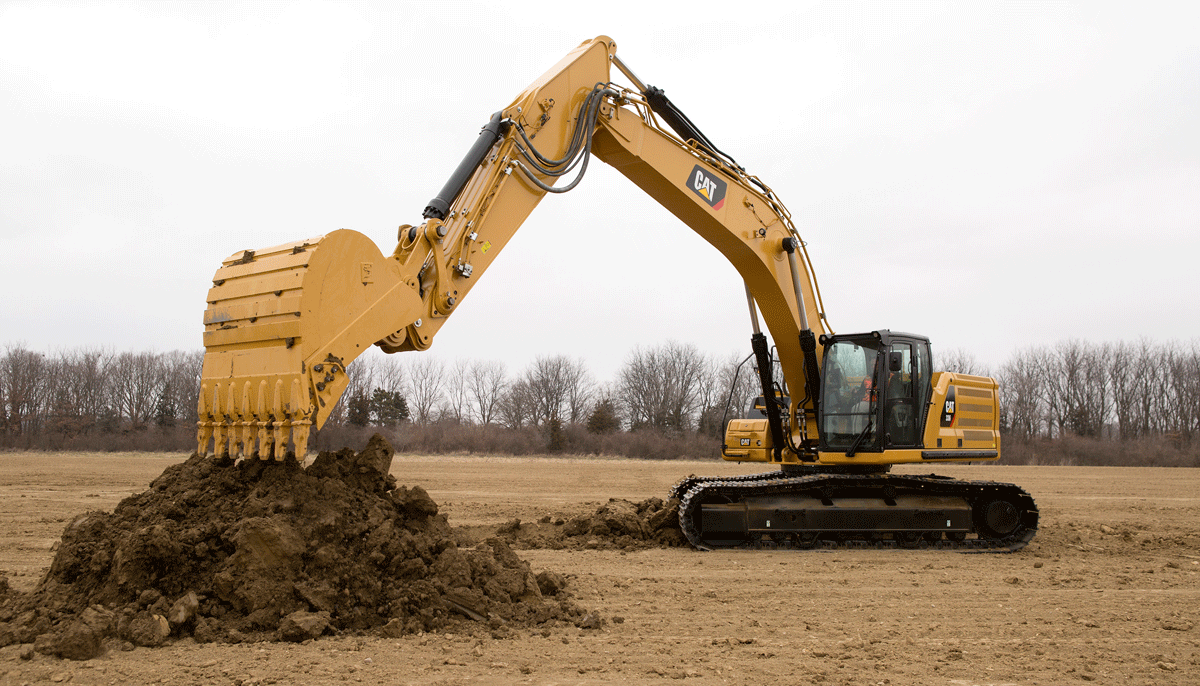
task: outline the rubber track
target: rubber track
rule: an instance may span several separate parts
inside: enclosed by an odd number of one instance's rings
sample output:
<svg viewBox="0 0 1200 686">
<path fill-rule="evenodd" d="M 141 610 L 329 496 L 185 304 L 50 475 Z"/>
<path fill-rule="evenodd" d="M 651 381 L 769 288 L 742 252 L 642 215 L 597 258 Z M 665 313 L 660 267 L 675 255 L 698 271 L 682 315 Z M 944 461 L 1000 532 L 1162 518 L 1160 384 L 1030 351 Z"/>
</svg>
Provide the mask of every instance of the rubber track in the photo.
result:
<svg viewBox="0 0 1200 686">
<path fill-rule="evenodd" d="M 786 548 L 796 550 L 812 550 L 908 548 L 950 550 L 966 552 L 1014 552 L 1025 547 L 1036 535 L 1038 511 L 1034 499 L 1024 490 L 1013 484 L 989 481 L 966 481 L 933 475 L 925 476 L 893 475 L 845 475 L 823 474 L 784 478 L 782 471 L 729 478 L 690 477 L 677 484 L 676 490 L 688 483 L 687 490 L 680 499 L 679 520 L 682 531 L 693 546 L 700 550 L 711 550 L 715 547 L 705 542 L 694 525 L 694 510 L 713 495 L 735 502 L 752 496 L 810 492 L 828 489 L 882 488 L 889 484 L 899 490 L 918 491 L 924 494 L 961 497 L 973 504 L 981 496 L 1002 495 L 1018 506 L 1022 523 L 1012 534 L 1001 539 L 968 538 L 962 541 L 942 540 L 930 542 L 923 539 L 914 545 L 906 546 L 893 539 L 872 540 L 850 539 L 840 541 L 822 538 L 811 548 L 780 546 L 774 542 L 750 541 L 721 549 Z"/>
</svg>

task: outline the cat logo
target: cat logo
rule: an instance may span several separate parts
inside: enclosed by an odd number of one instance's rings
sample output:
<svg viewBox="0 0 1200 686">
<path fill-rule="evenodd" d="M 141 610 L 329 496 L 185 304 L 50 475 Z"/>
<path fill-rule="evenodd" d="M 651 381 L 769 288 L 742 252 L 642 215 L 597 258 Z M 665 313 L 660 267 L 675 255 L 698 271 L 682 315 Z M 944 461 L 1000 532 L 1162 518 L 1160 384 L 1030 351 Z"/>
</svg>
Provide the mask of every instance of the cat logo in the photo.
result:
<svg viewBox="0 0 1200 686">
<path fill-rule="evenodd" d="M 946 398 L 941 417 L 940 425 L 943 427 L 949 427 L 953 426 L 956 412 L 956 397 L 955 386 L 951 385 L 948 389 Z"/>
<path fill-rule="evenodd" d="M 699 165 L 695 165 L 689 178 L 688 186 L 715 210 L 720 210 L 724 203 L 727 186 L 726 182 L 709 173 Z"/>
</svg>

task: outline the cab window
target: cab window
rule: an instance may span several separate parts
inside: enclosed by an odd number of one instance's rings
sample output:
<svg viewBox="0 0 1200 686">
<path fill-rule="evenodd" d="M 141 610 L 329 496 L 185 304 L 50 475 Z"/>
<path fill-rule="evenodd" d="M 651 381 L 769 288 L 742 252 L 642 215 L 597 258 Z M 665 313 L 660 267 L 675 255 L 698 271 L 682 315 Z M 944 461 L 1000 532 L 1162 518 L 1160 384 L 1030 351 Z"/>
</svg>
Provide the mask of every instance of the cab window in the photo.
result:
<svg viewBox="0 0 1200 686">
<path fill-rule="evenodd" d="M 850 341 L 839 341 L 826 348 L 822 386 L 822 411 L 823 419 L 822 434 L 828 449 L 848 449 L 866 432 L 859 446 L 864 447 L 873 443 L 876 431 L 872 419 L 878 399 L 878 391 L 882 380 L 880 368 L 880 352 L 877 348 Z"/>
</svg>

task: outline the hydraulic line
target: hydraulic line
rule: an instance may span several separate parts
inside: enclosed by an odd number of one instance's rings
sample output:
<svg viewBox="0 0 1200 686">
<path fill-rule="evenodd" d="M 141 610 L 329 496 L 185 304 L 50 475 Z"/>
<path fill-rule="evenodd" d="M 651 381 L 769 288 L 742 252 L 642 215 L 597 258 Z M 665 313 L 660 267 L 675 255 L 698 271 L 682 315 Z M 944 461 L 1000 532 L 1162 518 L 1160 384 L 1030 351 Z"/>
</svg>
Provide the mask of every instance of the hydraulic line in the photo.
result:
<svg viewBox="0 0 1200 686">
<path fill-rule="evenodd" d="M 598 83 L 581 104 L 577 118 L 577 124 L 572 134 L 572 140 L 565 155 L 559 160 L 551 160 L 538 150 L 524 130 L 523 126 L 516 127 L 524 142 L 526 148 L 517 147 L 526 158 L 541 171 L 550 174 L 549 167 L 556 167 L 571 161 L 576 157 L 583 142 L 583 137 L 586 129 L 578 124 L 588 119 L 588 112 L 599 92 L 603 90 L 609 84 L 602 84 Z M 534 155 L 545 167 L 543 167 L 528 157 L 525 148 Z"/>
<path fill-rule="evenodd" d="M 745 363 L 755 356 L 751 353 L 737 365 L 726 401 L 720 426 L 723 427 L 727 426 L 728 412 L 731 406 L 732 397 L 737 385 L 741 370 Z"/>
<path fill-rule="evenodd" d="M 587 110 L 583 119 L 577 122 L 576 127 L 577 131 L 582 128 L 586 141 L 583 150 L 576 159 L 569 164 L 568 171 L 581 158 L 582 163 L 575 179 L 564 187 L 555 187 L 545 183 L 536 177 L 533 172 L 519 160 L 514 161 L 516 165 L 534 185 L 546 192 L 555 193 L 565 193 L 575 188 L 585 175 L 590 157 L 592 144 L 592 137 L 599 111 L 599 106 L 604 97 L 616 96 L 617 92 L 611 89 L 605 88 L 591 92 L 585 105 Z M 524 158 L 544 173 L 555 176 L 565 172 L 548 171 L 529 157 L 525 150 L 521 149 Z"/>
</svg>

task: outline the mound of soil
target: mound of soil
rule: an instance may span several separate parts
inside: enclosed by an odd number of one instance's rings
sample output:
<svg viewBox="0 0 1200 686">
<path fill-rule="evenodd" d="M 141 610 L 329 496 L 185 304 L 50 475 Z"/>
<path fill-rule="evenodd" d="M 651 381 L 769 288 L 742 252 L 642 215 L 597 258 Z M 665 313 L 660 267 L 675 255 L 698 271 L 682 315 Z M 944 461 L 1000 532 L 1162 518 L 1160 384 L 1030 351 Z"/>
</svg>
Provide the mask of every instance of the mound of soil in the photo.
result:
<svg viewBox="0 0 1200 686">
<path fill-rule="evenodd" d="M 49 572 L 32 593 L 21 595 L 0 587 L 0 646 L 33 642 L 36 652 L 84 660 L 102 653 L 106 644 L 157 646 L 177 636 L 192 636 L 196 641 L 304 640 L 328 633 L 371 630 L 390 636 L 440 629 L 453 620 L 482 622 L 500 635 L 513 627 L 582 620 L 585 613 L 563 593 L 564 578 L 549 571 L 536 576 L 502 538 L 491 537 L 468 549 L 460 548 L 444 515 L 421 486 L 403 487 L 388 473 L 394 451 L 378 434 L 362 452 L 321 453 L 306 470 L 293 461 L 276 463 L 246 460 L 234 465 L 196 456 L 165 471 L 146 492 L 124 499 L 112 513 L 87 512 L 67 525 Z"/>
<path fill-rule="evenodd" d="M 518 548 L 639 550 L 662 547 L 681 547 L 689 545 L 678 525 L 678 499 L 666 500 L 655 497 L 636 503 L 622 499 L 611 499 L 591 513 L 567 517 L 543 517 L 539 522 L 522 522 L 518 519 L 510 520 L 489 533 L 507 540 Z"/>
</svg>

